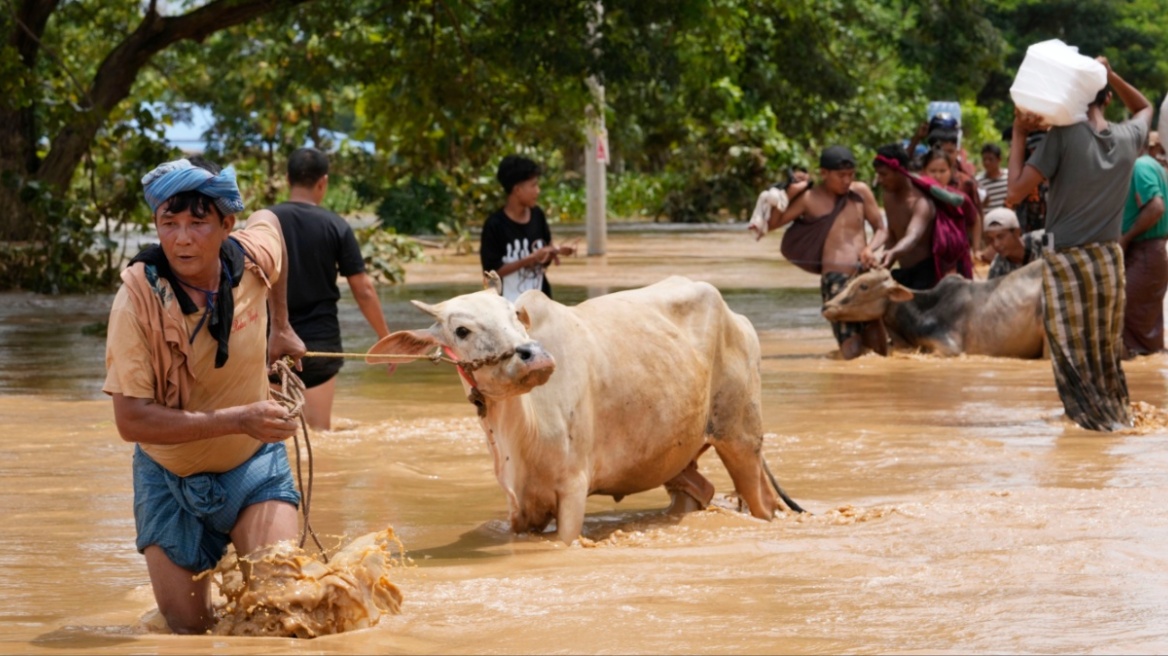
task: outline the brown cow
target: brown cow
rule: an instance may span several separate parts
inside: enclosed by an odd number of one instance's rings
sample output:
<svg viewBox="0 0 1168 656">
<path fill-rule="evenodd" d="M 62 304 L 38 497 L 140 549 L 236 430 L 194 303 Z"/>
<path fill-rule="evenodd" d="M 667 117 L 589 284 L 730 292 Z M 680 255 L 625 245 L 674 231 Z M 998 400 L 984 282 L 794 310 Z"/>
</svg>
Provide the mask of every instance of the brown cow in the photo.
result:
<svg viewBox="0 0 1168 656">
<path fill-rule="evenodd" d="M 854 277 L 843 290 L 823 306 L 822 315 L 830 321 L 858 322 L 882 319 L 895 344 L 947 356 L 965 354 L 1037 359 L 1043 355 L 1045 334 L 1042 319 L 1042 262 L 1033 262 L 1005 276 L 983 281 L 972 281 L 953 275 L 946 277 L 934 288 L 924 291 L 911 290 L 898 284 L 886 269 L 874 269 Z"/>
<path fill-rule="evenodd" d="M 696 470 L 695 461 L 711 444 L 729 471 L 737 491 L 755 517 L 771 519 L 782 501 L 792 510 L 802 510 L 780 490 L 762 459 L 760 345 L 750 321 L 730 310 L 714 287 L 677 276 L 644 288 L 609 294 L 568 308 L 538 291 L 526 291 L 513 306 L 494 289 L 460 296 L 433 306 L 412 301 L 437 321 L 429 330 L 394 332 L 369 350 L 369 362 L 391 361 L 376 354 L 426 355 L 439 347 L 464 363 L 463 382 L 477 406 L 495 463 L 495 473 L 509 500 L 511 528 L 516 532 L 541 531 L 555 518 L 559 539 L 570 543 L 581 534 L 587 496 L 597 494 L 616 498 L 666 485 L 676 510 L 705 506 L 714 489 Z"/>
</svg>

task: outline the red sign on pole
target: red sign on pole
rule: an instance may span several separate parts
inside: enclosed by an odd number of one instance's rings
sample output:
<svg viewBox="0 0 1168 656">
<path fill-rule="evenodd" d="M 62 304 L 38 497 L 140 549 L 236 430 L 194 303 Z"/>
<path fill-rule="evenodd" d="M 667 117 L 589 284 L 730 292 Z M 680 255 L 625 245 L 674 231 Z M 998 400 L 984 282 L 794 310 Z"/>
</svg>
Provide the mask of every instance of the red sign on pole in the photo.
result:
<svg viewBox="0 0 1168 656">
<path fill-rule="evenodd" d="M 596 143 L 596 159 L 599 163 L 606 164 L 609 162 L 609 158 L 607 138 L 607 131 L 602 128 L 597 132 Z"/>
</svg>

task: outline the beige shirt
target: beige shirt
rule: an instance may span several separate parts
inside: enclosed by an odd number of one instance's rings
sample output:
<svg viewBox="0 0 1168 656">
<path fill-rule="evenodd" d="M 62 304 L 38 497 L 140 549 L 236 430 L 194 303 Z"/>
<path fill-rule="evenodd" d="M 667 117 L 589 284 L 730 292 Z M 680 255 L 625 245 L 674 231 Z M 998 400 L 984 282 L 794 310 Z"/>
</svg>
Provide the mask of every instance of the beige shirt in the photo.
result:
<svg viewBox="0 0 1168 656">
<path fill-rule="evenodd" d="M 246 251 L 244 276 L 234 291 L 234 319 L 229 341 L 229 359 L 221 369 L 213 368 L 217 344 L 204 326 L 190 344 L 189 339 L 203 312 L 183 316 L 167 280 L 159 278 L 153 287 L 146 279 L 143 263 L 136 264 L 122 272 L 123 285 L 116 295 L 110 314 L 106 356 L 107 377 L 102 391 L 134 398 L 151 399 L 168 407 L 203 412 L 250 404 L 270 398 L 267 377 L 267 295 L 271 280 L 279 276 L 282 263 L 280 237 L 272 224 L 260 223 L 232 235 Z M 153 460 L 180 477 L 203 472 L 223 473 L 241 465 L 263 445 L 244 433 L 172 445 L 140 444 Z"/>
</svg>

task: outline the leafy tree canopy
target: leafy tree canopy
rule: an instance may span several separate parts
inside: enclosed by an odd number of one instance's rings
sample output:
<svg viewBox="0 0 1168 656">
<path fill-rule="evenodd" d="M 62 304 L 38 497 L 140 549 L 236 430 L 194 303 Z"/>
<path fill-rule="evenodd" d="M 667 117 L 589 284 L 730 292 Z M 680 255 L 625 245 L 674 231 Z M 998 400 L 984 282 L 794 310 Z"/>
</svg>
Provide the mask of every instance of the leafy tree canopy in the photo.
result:
<svg viewBox="0 0 1168 656">
<path fill-rule="evenodd" d="M 375 144 L 377 151 L 341 150 L 334 157 L 335 178 L 390 215 L 403 215 L 402 207 L 387 207 L 419 189 L 447 190 L 453 223 L 482 216 L 483 205 L 498 202 L 492 167 L 506 151 L 531 153 L 549 165 L 549 198 L 563 198 L 568 208 L 582 168 L 585 107 L 594 102 L 584 81 L 592 75 L 606 86 L 606 116 L 616 181 L 649 175 L 662 182 L 629 184 L 636 202 L 675 220 L 704 220 L 722 208 L 738 209 L 788 164 L 812 165 L 816 151 L 835 142 L 851 145 L 865 167 L 874 146 L 910 136 L 930 99 L 960 100 L 976 117 L 978 135 L 993 134 L 1011 121 L 1010 83 L 1029 43 L 1059 37 L 1090 55 L 1107 54 L 1116 69 L 1157 102 L 1168 83 L 1168 40 L 1163 36 L 1168 0 L 644 0 L 629 2 L 586 0 L 171 0 L 0 0 L 0 241 L 26 249 L 19 258 L 0 259 L 0 284 L 29 283 L 28 275 L 74 264 L 115 242 L 108 226 L 147 221 L 137 181 L 157 160 L 177 154 L 160 139 L 161 129 L 193 104 L 210 108 L 217 120 L 206 136 L 210 156 L 237 164 L 251 208 L 279 200 L 286 153 L 310 141 L 331 148 L 334 130 Z M 85 275 L 79 274 L 35 283 L 42 288 L 84 287 Z M 120 260 L 106 257 L 105 282 Z"/>
</svg>

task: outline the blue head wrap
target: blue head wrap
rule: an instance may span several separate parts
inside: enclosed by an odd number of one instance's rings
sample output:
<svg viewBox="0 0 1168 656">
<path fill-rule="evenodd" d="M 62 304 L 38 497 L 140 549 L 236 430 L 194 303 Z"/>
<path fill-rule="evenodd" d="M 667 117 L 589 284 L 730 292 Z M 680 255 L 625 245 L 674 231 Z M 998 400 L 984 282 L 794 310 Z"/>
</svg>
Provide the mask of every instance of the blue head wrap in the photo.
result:
<svg viewBox="0 0 1168 656">
<path fill-rule="evenodd" d="M 235 171 L 232 166 L 226 167 L 217 175 L 207 170 L 194 166 L 187 158 L 161 164 L 142 178 L 146 201 L 154 214 L 157 208 L 176 194 L 187 191 L 196 191 L 214 199 L 215 205 L 224 216 L 244 211 L 244 205 L 236 182 Z"/>
</svg>

